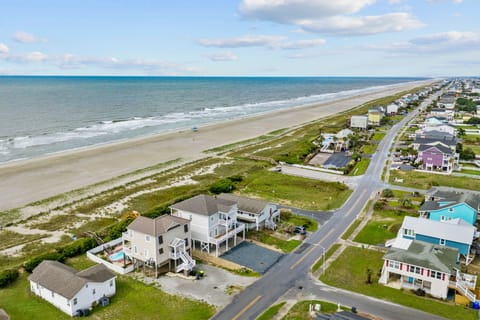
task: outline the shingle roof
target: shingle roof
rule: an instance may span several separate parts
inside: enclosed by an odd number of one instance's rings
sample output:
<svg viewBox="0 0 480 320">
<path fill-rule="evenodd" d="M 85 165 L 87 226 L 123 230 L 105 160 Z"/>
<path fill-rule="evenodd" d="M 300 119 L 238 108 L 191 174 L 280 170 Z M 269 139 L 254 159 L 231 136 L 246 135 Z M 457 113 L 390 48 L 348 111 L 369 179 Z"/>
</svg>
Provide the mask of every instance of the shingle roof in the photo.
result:
<svg viewBox="0 0 480 320">
<path fill-rule="evenodd" d="M 384 255 L 383 259 L 393 260 L 443 272 L 450 273 L 455 266 L 456 268 L 456 261 L 458 254 L 458 249 L 451 248 L 447 247 L 414 240 L 406 250 L 402 249 L 392 248 Z"/>
<path fill-rule="evenodd" d="M 216 198 L 228 200 L 237 203 L 238 209 L 242 211 L 251 213 L 256 214 L 260 214 L 265 207 L 269 204 L 267 201 L 262 200 L 243 197 L 232 194 L 222 193 Z"/>
<path fill-rule="evenodd" d="M 453 150 L 439 143 L 435 145 L 425 144 L 421 144 L 417 150 L 423 152 L 429 150 L 432 152 L 436 150 L 444 154 L 448 154 L 451 155 L 454 153 Z"/>
<path fill-rule="evenodd" d="M 237 204 L 233 201 L 216 198 L 211 196 L 205 195 L 199 195 L 194 197 L 175 204 L 169 207 L 170 208 L 189 212 L 204 215 L 210 216 L 219 212 L 226 212 L 230 211 L 232 207 Z"/>
<path fill-rule="evenodd" d="M 475 192 L 467 191 L 462 191 L 452 190 L 440 188 L 433 188 L 427 192 L 427 198 L 431 199 L 433 197 L 434 201 L 427 201 L 424 203 L 430 202 L 437 201 L 449 201 L 452 203 L 444 206 L 444 207 L 448 207 L 455 204 L 460 203 L 466 203 L 476 211 L 480 206 L 480 194 Z M 430 210 L 435 210 L 434 208 Z"/>
<path fill-rule="evenodd" d="M 458 141 L 455 137 L 451 138 L 452 137 L 445 137 L 439 138 L 431 136 L 430 137 L 428 133 L 423 135 L 426 137 L 416 137 L 415 139 L 415 143 L 418 144 L 430 145 L 435 144 L 441 143 L 447 146 L 456 146 L 456 145 Z"/>
<path fill-rule="evenodd" d="M 108 270 L 104 265 L 100 264 L 79 272 L 76 270 L 61 263 L 56 261 L 44 260 L 35 268 L 29 278 L 29 280 L 35 282 L 48 289 L 68 299 L 73 298 L 80 290 L 83 286 L 89 282 L 104 282 L 115 277 L 115 274 Z"/>
<path fill-rule="evenodd" d="M 475 227 L 469 224 L 467 225 L 441 222 L 423 218 L 419 218 L 406 216 L 403 221 L 401 229 L 410 229 L 414 230 L 415 234 L 420 234 L 440 239 L 444 239 L 471 245 L 476 229 Z"/>
<path fill-rule="evenodd" d="M 140 216 L 133 221 L 128 227 L 129 230 L 137 231 L 146 234 L 154 236 L 165 234 L 169 230 L 174 227 L 184 225 L 189 223 L 190 220 L 179 217 L 168 215 L 163 215 L 154 219 L 142 216 Z"/>
</svg>

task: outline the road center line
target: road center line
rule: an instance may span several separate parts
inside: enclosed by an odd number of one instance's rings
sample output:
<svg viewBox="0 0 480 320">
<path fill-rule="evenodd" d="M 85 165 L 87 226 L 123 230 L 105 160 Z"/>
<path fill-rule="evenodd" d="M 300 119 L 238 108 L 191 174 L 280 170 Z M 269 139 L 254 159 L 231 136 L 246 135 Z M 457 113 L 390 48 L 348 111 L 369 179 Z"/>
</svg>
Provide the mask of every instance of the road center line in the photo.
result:
<svg viewBox="0 0 480 320">
<path fill-rule="evenodd" d="M 236 316 L 232 318 L 232 320 L 236 320 L 237 319 L 250 308 L 257 302 L 261 299 L 262 295 L 259 295 L 254 299 L 241 310 L 240 311 Z"/>
<path fill-rule="evenodd" d="M 298 260 L 289 268 L 292 270 L 300 263 L 314 250 L 315 250 L 318 245 L 319 244 L 325 240 L 335 229 L 333 227 L 320 241 L 311 248 Z"/>
</svg>

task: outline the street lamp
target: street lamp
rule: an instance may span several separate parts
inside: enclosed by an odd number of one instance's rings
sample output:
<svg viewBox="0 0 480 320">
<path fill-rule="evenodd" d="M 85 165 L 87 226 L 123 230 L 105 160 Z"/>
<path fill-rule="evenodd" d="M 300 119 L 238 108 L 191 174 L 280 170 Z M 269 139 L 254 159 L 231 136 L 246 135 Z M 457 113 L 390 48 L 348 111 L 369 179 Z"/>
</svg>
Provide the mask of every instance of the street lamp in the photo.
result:
<svg viewBox="0 0 480 320">
<path fill-rule="evenodd" d="M 322 248 L 322 255 L 323 259 L 322 268 L 322 275 L 324 275 L 325 269 L 325 247 L 321 246 L 323 245 L 317 245 Z"/>
</svg>

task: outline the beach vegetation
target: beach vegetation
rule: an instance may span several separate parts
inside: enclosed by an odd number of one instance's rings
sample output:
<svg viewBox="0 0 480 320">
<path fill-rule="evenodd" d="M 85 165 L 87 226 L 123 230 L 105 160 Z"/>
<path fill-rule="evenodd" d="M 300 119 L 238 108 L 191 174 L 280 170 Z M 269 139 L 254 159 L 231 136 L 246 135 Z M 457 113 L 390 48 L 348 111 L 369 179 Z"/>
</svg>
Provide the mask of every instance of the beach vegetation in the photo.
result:
<svg viewBox="0 0 480 320">
<path fill-rule="evenodd" d="M 324 274 L 320 276 L 320 280 L 329 285 L 356 292 L 409 307 L 417 309 L 450 319 L 477 319 L 476 311 L 464 306 L 456 305 L 452 303 L 426 297 L 420 297 L 411 292 L 404 290 L 399 290 L 378 284 L 378 274 L 382 267 L 383 263 L 382 257 L 384 253 L 363 248 L 353 247 L 347 247 L 339 257 L 331 263 L 329 267 Z M 371 284 L 365 284 L 366 272 L 369 268 L 372 272 L 371 277 Z"/>
<path fill-rule="evenodd" d="M 26 243 L 41 239 L 47 236 L 46 234 L 22 234 L 5 229 L 0 231 L 0 250 L 4 250 L 12 247 L 19 246 Z"/>
</svg>

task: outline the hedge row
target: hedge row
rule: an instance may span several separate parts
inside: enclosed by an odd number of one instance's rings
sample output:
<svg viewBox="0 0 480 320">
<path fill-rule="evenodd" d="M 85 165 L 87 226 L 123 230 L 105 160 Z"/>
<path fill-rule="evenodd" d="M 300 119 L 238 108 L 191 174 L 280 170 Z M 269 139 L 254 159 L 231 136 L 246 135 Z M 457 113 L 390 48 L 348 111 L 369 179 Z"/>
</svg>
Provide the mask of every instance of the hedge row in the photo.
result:
<svg viewBox="0 0 480 320">
<path fill-rule="evenodd" d="M 10 270 L 5 270 L 1 272 L 0 273 L 0 288 L 6 287 L 7 286 L 11 283 L 12 283 L 19 277 L 19 273 L 18 270 L 12 269 L 8 269 Z"/>
<path fill-rule="evenodd" d="M 96 241 L 91 238 L 83 238 L 63 247 L 59 248 L 54 252 L 47 253 L 39 256 L 34 257 L 24 263 L 24 267 L 27 272 L 31 273 L 42 261 L 47 260 L 52 260 L 62 262 L 64 262 L 66 258 L 76 256 L 82 254 L 96 246 Z"/>
</svg>

